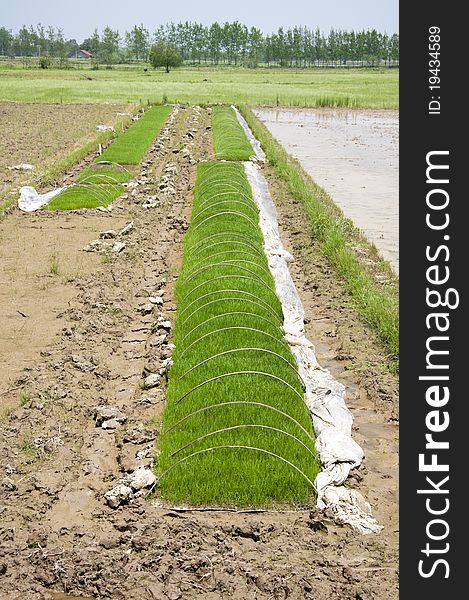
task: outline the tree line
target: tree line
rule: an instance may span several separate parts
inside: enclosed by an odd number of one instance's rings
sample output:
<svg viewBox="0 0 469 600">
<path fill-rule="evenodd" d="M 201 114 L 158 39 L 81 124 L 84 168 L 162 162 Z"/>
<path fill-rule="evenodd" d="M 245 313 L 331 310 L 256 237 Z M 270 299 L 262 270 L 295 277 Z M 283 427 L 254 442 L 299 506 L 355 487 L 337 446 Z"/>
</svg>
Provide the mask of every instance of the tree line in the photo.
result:
<svg viewBox="0 0 469 600">
<path fill-rule="evenodd" d="M 264 34 L 260 29 L 235 22 L 220 24 L 216 22 L 208 26 L 196 22 L 172 23 L 161 26 L 151 33 L 143 24 L 134 26 L 123 34 L 106 26 L 100 34 L 96 28 L 90 36 L 80 42 L 66 38 L 62 29 L 49 26 L 24 26 L 15 33 L 5 27 L 0 27 L 0 56 L 15 57 L 49 57 L 64 63 L 81 49 L 91 52 L 93 63 L 110 65 L 138 61 L 147 62 L 153 44 L 164 43 L 175 49 L 186 64 L 206 64 L 254 67 L 259 65 L 300 68 L 318 66 L 337 66 L 351 64 L 356 66 L 383 65 L 396 65 L 399 60 L 399 37 L 397 33 L 389 35 L 373 29 L 358 31 L 347 31 L 332 29 L 326 34 L 319 30 L 302 26 L 285 29 L 281 27 L 274 33 Z"/>
</svg>

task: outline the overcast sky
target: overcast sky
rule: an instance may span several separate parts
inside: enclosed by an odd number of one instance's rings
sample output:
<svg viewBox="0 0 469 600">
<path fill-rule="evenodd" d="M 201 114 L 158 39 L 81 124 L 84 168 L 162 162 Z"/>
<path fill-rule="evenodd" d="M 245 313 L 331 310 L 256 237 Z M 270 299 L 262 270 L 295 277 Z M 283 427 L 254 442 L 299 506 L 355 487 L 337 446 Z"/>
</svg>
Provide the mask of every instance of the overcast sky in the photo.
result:
<svg viewBox="0 0 469 600">
<path fill-rule="evenodd" d="M 331 27 L 347 30 L 375 28 L 380 31 L 390 33 L 398 32 L 398 18 L 399 0 L 282 0 L 232 0 L 228 2 L 221 0 L 134 0 L 76 0 L 72 2 L 63 0 L 0 0 L 0 25 L 16 31 L 23 25 L 36 25 L 40 23 L 62 28 L 66 37 L 81 41 L 97 27 L 100 32 L 107 24 L 122 33 L 136 24 L 143 23 L 151 33 L 159 25 L 174 21 L 196 21 L 205 24 L 238 20 L 249 27 L 256 26 L 266 34 L 276 30 L 281 26 L 286 27 L 297 25 L 306 26 L 328 32 Z"/>
</svg>

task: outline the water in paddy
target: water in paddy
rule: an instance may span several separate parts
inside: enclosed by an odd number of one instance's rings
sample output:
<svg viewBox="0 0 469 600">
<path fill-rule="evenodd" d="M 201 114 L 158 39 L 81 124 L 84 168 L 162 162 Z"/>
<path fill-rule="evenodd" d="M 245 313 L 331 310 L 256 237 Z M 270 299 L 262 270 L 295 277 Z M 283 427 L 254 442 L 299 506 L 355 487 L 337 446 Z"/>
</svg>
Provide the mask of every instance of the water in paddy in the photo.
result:
<svg viewBox="0 0 469 600">
<path fill-rule="evenodd" d="M 399 111 L 393 110 L 295 109 L 255 109 L 255 113 L 287 151 L 299 161 L 312 178 L 328 192 L 343 211 L 378 249 L 383 257 L 390 261 L 397 273 L 399 266 L 399 237 L 398 233 L 399 211 L 398 153 L 399 133 Z"/>
</svg>

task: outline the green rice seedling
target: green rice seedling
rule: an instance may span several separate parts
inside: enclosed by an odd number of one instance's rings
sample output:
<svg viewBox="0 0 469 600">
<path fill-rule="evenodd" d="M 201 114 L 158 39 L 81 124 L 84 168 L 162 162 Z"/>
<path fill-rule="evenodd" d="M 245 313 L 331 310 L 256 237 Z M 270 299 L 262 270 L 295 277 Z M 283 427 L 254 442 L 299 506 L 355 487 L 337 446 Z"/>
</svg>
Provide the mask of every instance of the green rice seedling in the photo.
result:
<svg viewBox="0 0 469 600">
<path fill-rule="evenodd" d="M 173 363 L 170 373 L 157 462 L 158 490 L 162 497 L 174 502 L 245 506 L 269 506 L 290 503 L 307 504 L 314 500 L 314 480 L 320 468 L 314 449 L 315 438 L 310 416 L 303 398 L 304 390 L 293 355 L 283 336 L 283 314 L 263 248 L 263 237 L 258 224 L 258 212 L 242 165 L 238 163 L 209 163 L 199 165 L 191 224 L 185 238 L 183 267 L 176 286 L 177 314 Z"/>
<path fill-rule="evenodd" d="M 102 206 L 107 206 L 122 194 L 125 188 L 121 185 L 89 185 L 77 184 L 66 189 L 51 200 L 45 207 L 48 210 L 74 210 L 82 208 L 94 208 Z"/>
<path fill-rule="evenodd" d="M 117 184 L 127 182 L 134 177 L 135 173 L 134 169 L 123 167 L 118 164 L 105 161 L 100 161 L 92 165 L 92 166 L 81 171 L 78 177 L 78 182 L 85 184 Z"/>
<path fill-rule="evenodd" d="M 215 157 L 219 160 L 240 161 L 245 160 L 249 160 L 250 156 L 255 153 L 239 121 L 233 108 L 226 106 L 215 106 L 212 111 L 212 129 Z"/>
<path fill-rule="evenodd" d="M 123 165 L 138 165 L 152 142 L 159 133 L 171 111 L 171 106 L 159 106 L 154 106 L 150 109 L 134 124 L 123 134 L 118 137 L 104 152 L 101 156 L 100 160 L 116 163 Z"/>
</svg>

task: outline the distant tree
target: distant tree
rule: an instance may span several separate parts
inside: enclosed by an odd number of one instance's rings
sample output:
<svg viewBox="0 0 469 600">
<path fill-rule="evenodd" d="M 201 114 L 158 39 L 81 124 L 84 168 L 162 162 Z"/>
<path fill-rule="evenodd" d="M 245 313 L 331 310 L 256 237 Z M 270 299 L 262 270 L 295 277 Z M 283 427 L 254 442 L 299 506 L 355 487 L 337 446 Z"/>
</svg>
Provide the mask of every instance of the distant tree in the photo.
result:
<svg viewBox="0 0 469 600">
<path fill-rule="evenodd" d="M 217 21 L 210 26 L 208 33 L 208 44 L 211 60 L 217 65 L 219 64 L 221 52 L 222 33 L 222 29 Z"/>
<path fill-rule="evenodd" d="M 242 65 L 246 67 L 255 67 L 260 64 L 283 67 L 340 66 L 352 63 L 358 66 L 395 65 L 399 60 L 399 34 L 388 35 L 373 29 L 359 31 L 332 29 L 325 36 L 318 28 L 310 30 L 307 26 L 283 27 L 268 35 L 253 27 L 249 29 L 243 24 L 237 21 L 220 24 L 216 22 L 208 26 L 188 21 L 158 26 L 151 39 L 144 25 L 135 26 L 125 35 L 123 48 L 120 44 L 119 33 L 106 26 L 101 38 L 97 30 L 79 46 L 93 54 L 94 69 L 100 62 L 110 65 L 125 60 L 147 60 L 150 44 L 155 45 L 154 62 L 169 69 L 180 64 L 180 60 L 199 64 L 210 61 L 215 64 Z M 69 62 L 64 58 L 77 50 L 76 40 L 66 40 L 60 28 L 45 27 L 39 23 L 36 28 L 23 26 L 15 35 L 4 27 L 0 27 L 0 53 L 28 57 L 50 56 L 60 64 Z"/>
<path fill-rule="evenodd" d="M 164 41 L 159 41 L 151 47 L 149 56 L 150 62 L 153 68 L 161 67 L 165 67 L 166 73 L 170 73 L 170 68 L 174 68 L 180 66 L 182 63 L 182 57 L 176 48 L 172 45 Z"/>
<path fill-rule="evenodd" d="M 34 52 L 34 47 L 31 40 L 31 35 L 29 31 L 26 26 L 22 26 L 17 35 L 14 41 L 14 51 L 17 56 L 32 56 Z"/>
<path fill-rule="evenodd" d="M 80 47 L 82 49 L 86 50 L 92 54 L 97 56 L 99 52 L 101 43 L 100 37 L 97 29 L 95 29 L 92 35 L 84 40 Z"/>
<path fill-rule="evenodd" d="M 390 39 L 390 54 L 391 60 L 395 61 L 399 61 L 399 35 L 397 34 L 393 34 Z"/>
<path fill-rule="evenodd" d="M 100 43 L 99 51 L 98 53 L 100 61 L 109 67 L 118 62 L 119 56 L 119 45 L 120 37 L 119 32 L 113 30 L 107 26 L 103 31 Z"/>
<path fill-rule="evenodd" d="M 11 55 L 13 48 L 13 37 L 12 32 L 4 27 L 0 27 L 0 55 L 4 56 Z"/>
<path fill-rule="evenodd" d="M 149 47 L 149 33 L 142 23 L 140 26 L 134 26 L 130 32 L 126 32 L 125 39 L 126 46 L 132 57 L 138 60 L 146 60 Z"/>
</svg>

